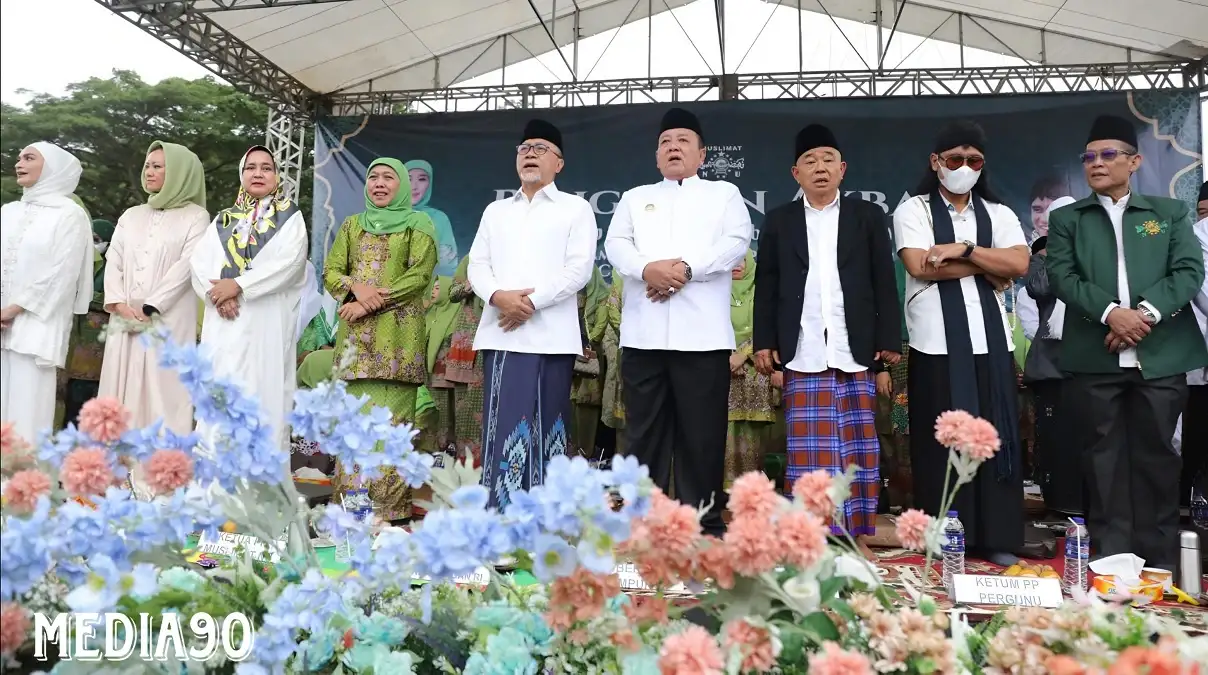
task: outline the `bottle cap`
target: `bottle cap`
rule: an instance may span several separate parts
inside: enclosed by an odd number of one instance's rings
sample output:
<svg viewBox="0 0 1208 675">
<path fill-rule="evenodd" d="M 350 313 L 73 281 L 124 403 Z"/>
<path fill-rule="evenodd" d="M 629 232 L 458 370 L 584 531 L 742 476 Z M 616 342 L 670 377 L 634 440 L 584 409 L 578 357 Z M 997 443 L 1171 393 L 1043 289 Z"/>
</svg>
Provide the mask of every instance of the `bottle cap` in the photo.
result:
<svg viewBox="0 0 1208 675">
<path fill-rule="evenodd" d="M 1199 549 L 1199 537 L 1196 532 L 1188 530 L 1180 531 L 1180 544 L 1181 548 L 1186 548 Z"/>
<path fill-rule="evenodd" d="M 955 518 L 958 516 L 958 512 L 955 510 L 949 510 L 947 513 L 947 517 Z"/>
</svg>

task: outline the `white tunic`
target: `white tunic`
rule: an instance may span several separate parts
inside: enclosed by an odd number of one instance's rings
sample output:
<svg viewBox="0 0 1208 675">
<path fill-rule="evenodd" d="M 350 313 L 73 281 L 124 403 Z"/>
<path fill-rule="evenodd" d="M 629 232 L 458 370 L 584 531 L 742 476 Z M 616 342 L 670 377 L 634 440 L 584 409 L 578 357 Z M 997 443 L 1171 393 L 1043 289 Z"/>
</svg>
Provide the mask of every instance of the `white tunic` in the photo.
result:
<svg viewBox="0 0 1208 675">
<path fill-rule="evenodd" d="M 39 142 L 30 145 L 43 156 L 43 169 L 36 183 L 24 190 L 21 200 L 0 207 L 0 309 L 15 305 L 24 309 L 0 335 L 0 420 L 13 423 L 15 431 L 29 442 L 35 442 L 41 432 L 50 430 L 55 417 L 56 369 L 65 367 L 74 314 L 86 314 L 92 295 L 93 258 L 92 233 L 86 212 L 69 198 L 78 186 L 82 170 L 78 159 L 53 144 Z"/>
<path fill-rule="evenodd" d="M 910 347 L 928 355 L 948 355 L 942 305 L 938 285 L 907 275 L 905 285 L 906 304 L 905 308 Z M 927 196 L 917 196 L 902 203 L 894 213 L 895 243 L 899 252 L 905 248 L 927 250 L 936 244 Z M 991 220 L 992 248 L 1008 248 L 1027 245 L 1019 219 L 1011 209 L 1001 204 L 986 202 L 986 207 Z M 974 354 L 986 354 L 988 350 L 980 297 L 974 277 L 965 277 L 960 280 Z M 952 221 L 956 241 L 974 241 L 978 238 L 975 214 L 971 202 L 960 213 L 944 199 Z M 1011 328 L 1008 324 L 1002 293 L 996 293 L 1008 350 L 1014 351 Z"/>
<path fill-rule="evenodd" d="M 191 259 L 193 289 L 205 303 L 201 346 L 213 360 L 215 375 L 231 379 L 241 385 L 245 393 L 258 398 L 264 421 L 274 429 L 277 447 L 288 448 L 288 426 L 285 419 L 291 409 L 296 382 L 296 333 L 301 293 L 305 277 L 307 235 L 303 214 L 295 212 L 255 256 L 248 268 L 236 281 L 241 288 L 239 316 L 231 320 L 222 318 L 206 293 L 212 288 L 211 280 L 220 279 L 225 257 L 218 231 L 221 215 L 207 228 Z M 199 424 L 203 439 L 212 445 L 213 437 Z"/>
<path fill-rule="evenodd" d="M 493 202 L 485 210 L 468 256 L 467 275 L 472 289 L 486 303 L 473 344 L 475 350 L 497 350 L 536 354 L 582 354 L 584 347 L 579 327 L 577 294 L 591 279 L 598 234 L 594 213 L 587 201 L 576 195 L 562 192 L 552 183 L 539 190 L 530 201 L 520 190 L 513 197 Z M 489 303 L 492 296 L 498 290 L 522 290 L 535 289 L 529 298 L 536 310 L 531 318 L 515 330 L 508 332 L 499 327 L 499 311 Z"/>
<path fill-rule="evenodd" d="M 730 314 L 731 271 L 743 260 L 750 245 L 753 229 L 748 209 L 737 187 L 728 182 L 703 180 L 695 176 L 680 181 L 668 180 L 632 189 L 621 195 L 608 231 L 604 248 L 614 271 L 624 277 L 624 306 L 620 339 L 621 347 L 648 350 L 707 351 L 736 349 Z M 665 302 L 654 302 L 646 297 L 646 284 L 642 278 L 644 267 L 654 261 L 680 258 L 691 267 L 694 278 Z"/>
<path fill-rule="evenodd" d="M 106 255 L 104 305 L 111 310 L 116 304 L 126 304 L 141 311 L 146 304 L 155 307 L 174 341 L 183 344 L 196 343 L 197 317 L 196 299 L 191 289 L 191 254 L 207 229 L 209 216 L 205 208 L 192 204 L 169 210 L 154 209 L 145 204 L 129 208 L 119 220 Z M 140 429 L 162 419 L 167 428 L 178 434 L 189 433 L 193 427 L 193 405 L 176 372 L 160 367 L 157 351 L 145 349 L 138 333 L 114 334 L 107 336 L 98 395 L 117 398 L 131 413 L 131 425 Z"/>
</svg>

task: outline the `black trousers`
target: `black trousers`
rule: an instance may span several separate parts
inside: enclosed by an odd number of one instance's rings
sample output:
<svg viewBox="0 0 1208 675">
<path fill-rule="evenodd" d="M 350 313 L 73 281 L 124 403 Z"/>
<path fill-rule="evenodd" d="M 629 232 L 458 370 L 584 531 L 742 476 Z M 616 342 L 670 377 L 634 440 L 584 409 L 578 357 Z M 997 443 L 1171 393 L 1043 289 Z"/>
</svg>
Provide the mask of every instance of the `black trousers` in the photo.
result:
<svg viewBox="0 0 1208 675">
<path fill-rule="evenodd" d="M 1131 368 L 1112 374 L 1076 374 L 1068 380 L 1063 405 L 1070 415 L 1081 452 L 1087 491 L 1087 523 L 1093 547 L 1100 556 L 1132 552 L 1146 560 L 1148 566 L 1174 570 L 1178 560 L 1179 496 L 1173 484 L 1183 462 L 1172 446 L 1173 433 L 1188 396 L 1185 374 L 1145 381 L 1140 370 Z"/>
<path fill-rule="evenodd" d="M 626 452 L 647 466 L 654 481 L 662 490 L 668 491 L 674 474 L 675 495 L 681 503 L 698 507 L 712 500 L 714 505 L 702 519 L 702 526 L 707 534 L 721 534 L 725 528 L 721 515 L 726 497 L 723 487 L 730 379 L 729 350 L 694 352 L 624 348 L 622 352 L 622 378 L 625 415 Z"/>
<path fill-rule="evenodd" d="M 929 355 L 912 349 L 909 354 L 908 381 L 910 416 L 910 452 L 913 482 L 914 506 L 934 516 L 943 517 L 939 510 L 943 498 L 949 451 L 935 439 L 935 421 L 941 413 L 961 407 L 953 401 L 949 373 L 949 357 L 945 355 Z M 1023 469 L 1022 451 L 1014 458 L 1010 479 L 999 480 L 995 457 L 982 464 L 971 482 L 961 487 L 950 506 L 958 515 L 965 529 L 968 548 L 985 552 L 1017 553 L 1024 544 Z M 983 411 L 991 410 L 990 369 L 991 355 L 982 354 L 973 356 L 977 379 L 979 409 Z M 1010 359 L 1011 354 L 1003 354 L 997 358 Z M 953 478 L 948 487 L 949 491 L 956 482 Z"/>
<path fill-rule="evenodd" d="M 1044 380 L 1027 384 L 1032 393 L 1035 412 L 1035 444 L 1033 453 L 1037 461 L 1038 469 L 1036 477 L 1048 509 L 1066 514 L 1084 515 L 1083 473 L 1081 463 L 1081 453 L 1070 441 L 1070 433 L 1076 422 L 1061 407 L 1065 380 Z"/>
<path fill-rule="evenodd" d="M 1191 489 L 1197 482 L 1201 490 L 1208 489 L 1208 385 L 1195 385 L 1187 387 L 1189 392 L 1186 405 L 1183 410 L 1181 451 L 1182 455 L 1182 469 L 1179 494 L 1181 506 L 1189 506 Z"/>
</svg>

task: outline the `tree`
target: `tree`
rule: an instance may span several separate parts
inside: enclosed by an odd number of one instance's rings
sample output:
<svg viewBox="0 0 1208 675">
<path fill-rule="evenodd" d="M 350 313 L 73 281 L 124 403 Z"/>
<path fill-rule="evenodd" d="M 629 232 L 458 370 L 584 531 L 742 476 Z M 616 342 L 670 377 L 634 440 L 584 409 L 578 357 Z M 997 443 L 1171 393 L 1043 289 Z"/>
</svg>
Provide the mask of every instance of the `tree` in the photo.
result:
<svg viewBox="0 0 1208 675">
<path fill-rule="evenodd" d="M 19 198 L 21 191 L 10 171 L 21 149 L 40 139 L 62 146 L 80 158 L 84 171 L 77 193 L 94 216 L 115 221 L 127 208 L 147 201 L 141 186 L 141 173 L 147 147 L 155 140 L 184 144 L 200 157 L 206 172 L 208 208 L 212 214 L 231 205 L 239 187 L 239 160 L 249 146 L 263 143 L 268 110 L 264 104 L 210 77 L 194 80 L 171 78 L 150 86 L 134 72 L 115 70 L 112 79 L 93 78 L 69 86 L 66 95 L 36 94 L 24 109 L 0 103 L 0 159 L 4 164 L 4 174 L 0 181 L 0 197 L 4 203 Z"/>
</svg>

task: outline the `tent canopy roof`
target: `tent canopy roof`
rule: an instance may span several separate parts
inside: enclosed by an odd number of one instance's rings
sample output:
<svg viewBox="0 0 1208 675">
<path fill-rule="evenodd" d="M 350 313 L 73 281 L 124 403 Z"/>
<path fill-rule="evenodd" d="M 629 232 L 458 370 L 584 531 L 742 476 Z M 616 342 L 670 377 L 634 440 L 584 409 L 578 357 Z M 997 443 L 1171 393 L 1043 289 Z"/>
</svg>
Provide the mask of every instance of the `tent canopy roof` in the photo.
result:
<svg viewBox="0 0 1208 675">
<path fill-rule="evenodd" d="M 688 4 L 693 0 L 184 0 L 193 10 L 204 13 L 218 28 L 236 38 L 310 90 L 319 94 L 440 89 L 572 43 L 576 29 L 583 39 L 647 17 Z M 886 32 L 897 22 L 897 30 L 1046 64 L 1112 63 L 1201 58 L 1208 54 L 1208 0 L 829 0 L 764 0 L 874 25 L 879 3 Z M 154 0 L 97 0 L 117 11 L 150 6 Z M 563 49 L 563 58 L 571 59 L 570 49 Z"/>
</svg>

